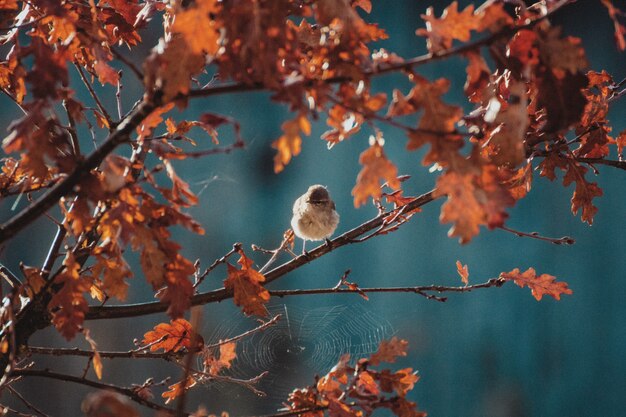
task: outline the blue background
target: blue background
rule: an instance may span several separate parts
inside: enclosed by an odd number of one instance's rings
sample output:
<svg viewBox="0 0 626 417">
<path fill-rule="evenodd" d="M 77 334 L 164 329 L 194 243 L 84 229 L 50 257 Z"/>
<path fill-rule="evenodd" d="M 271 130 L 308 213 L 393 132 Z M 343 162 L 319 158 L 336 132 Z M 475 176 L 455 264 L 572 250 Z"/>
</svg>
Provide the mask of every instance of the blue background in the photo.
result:
<svg viewBox="0 0 626 417">
<path fill-rule="evenodd" d="M 269 285 L 272 289 L 332 287 L 347 268 L 353 270 L 349 279 L 362 286 L 457 285 L 456 259 L 469 266 L 471 284 L 481 282 L 517 267 L 523 270 L 531 266 L 567 282 L 574 293 L 557 302 L 550 298 L 537 302 L 528 291 L 507 283 L 503 288 L 451 295 L 445 304 L 408 294 L 374 294 L 368 303 L 355 295 L 331 295 L 296 297 L 274 302 L 296 311 L 344 306 L 346 322 L 368 310 L 375 316 L 366 323 L 372 331 L 405 338 L 410 342 L 410 355 L 398 364 L 418 369 L 421 379 L 410 397 L 432 416 L 510 416 L 621 415 L 626 405 L 626 326 L 624 232 L 626 225 L 623 171 L 601 166 L 596 180 L 606 194 L 595 201 L 599 209 L 591 228 L 569 212 L 572 190 L 535 175 L 532 192 L 511 210 L 508 227 L 555 237 L 568 235 L 577 239 L 574 246 L 559 246 L 502 232 L 484 230 L 467 246 L 445 236 L 449 227 L 438 222 L 440 202 L 433 202 L 395 233 L 339 249 Z M 177 163 L 178 172 L 201 197 L 200 204 L 189 211 L 207 230 L 203 237 L 178 230 L 174 233 L 190 260 L 199 258 L 205 266 L 228 251 L 234 242 L 242 242 L 248 254 L 250 243 L 269 248 L 277 246 L 289 224 L 292 203 L 311 183 L 327 184 L 341 217 L 338 235 L 377 215 L 371 204 L 355 210 L 350 193 L 359 170 L 358 155 L 368 146 L 368 128 L 329 151 L 319 136 L 327 129 L 323 122 L 314 124 L 312 135 L 304 140 L 302 152 L 278 176 L 273 173 L 271 141 L 281 135 L 280 124 L 291 115 L 265 93 L 245 93 L 194 101 L 183 115 L 174 114 L 175 120 L 192 119 L 209 110 L 239 119 L 247 150 Z M 592 70 L 606 69 L 617 81 L 625 76 L 624 55 L 617 52 L 612 35 L 613 26 L 600 2 L 581 1 L 560 12 L 553 21 L 563 25 L 566 34 L 582 37 Z M 413 35 L 428 4 L 433 4 L 439 17 L 444 2 L 375 2 L 370 21 L 377 21 L 391 36 L 379 45 L 408 58 L 426 53 L 424 39 Z M 424 152 L 406 152 L 403 133 L 384 126 L 387 155 L 410 180 L 404 184 L 405 194 L 416 195 L 432 189 L 436 177 L 420 164 Z M 44 219 L 13 240 L 0 255 L 2 262 L 15 269 L 19 260 L 32 265 L 41 264 L 55 228 Z M 248 393 L 228 389 L 220 398 L 218 389 L 198 388 L 192 396 L 194 402 L 206 404 L 213 413 L 228 409 L 235 415 L 267 413 L 278 405 L 275 398 L 256 399 Z M 86 323 L 102 349 L 129 349 L 133 339 L 166 318 L 161 315 L 141 319 Z M 204 307 L 204 338 L 220 338 L 238 327 L 253 327 L 255 322 L 241 317 L 230 301 Z M 105 382 L 140 383 L 148 376 L 179 376 L 178 368 L 151 362 L 119 364 L 106 361 Z M 79 399 L 88 391 L 80 387 L 37 381 L 30 384 L 30 396 L 45 397 L 43 409 L 53 414 L 78 415 L 77 401 L 62 400 L 70 387 Z M 420 67 L 417 72 L 432 80 L 444 76 L 452 81 L 447 103 L 466 103 L 462 93 L 465 61 L 455 58 Z M 301 361 L 289 362 L 288 386 L 312 384 L 314 374 L 328 369 L 300 369 Z M 392 75 L 375 79 L 374 89 L 390 93 L 392 88 L 409 91 L 403 76 Z M 616 101 L 609 116 L 615 134 L 626 128 L 626 101 Z M 132 282 L 131 301 L 151 301 L 151 295 L 140 274 Z M 50 328 L 32 338 L 33 345 L 62 343 Z M 142 93 L 128 73 L 125 109 Z M 56 369 L 72 372 L 85 361 L 55 360 L 48 363 Z M 225 273 L 221 269 L 208 278 L 205 289 L 220 286 Z M 14 117 L 12 103 L 2 97 L 4 124 Z M 115 109 L 113 93 L 107 91 L 105 104 Z M 1 202 L 6 220 L 12 201 Z M 232 138 L 227 128 L 221 130 L 224 144 Z M 145 36 L 148 46 L 159 34 L 155 25 L 155 34 Z M 199 146 L 208 145 L 208 139 L 198 134 Z M 261 266 L 266 258 L 255 254 L 255 259 Z"/>
</svg>

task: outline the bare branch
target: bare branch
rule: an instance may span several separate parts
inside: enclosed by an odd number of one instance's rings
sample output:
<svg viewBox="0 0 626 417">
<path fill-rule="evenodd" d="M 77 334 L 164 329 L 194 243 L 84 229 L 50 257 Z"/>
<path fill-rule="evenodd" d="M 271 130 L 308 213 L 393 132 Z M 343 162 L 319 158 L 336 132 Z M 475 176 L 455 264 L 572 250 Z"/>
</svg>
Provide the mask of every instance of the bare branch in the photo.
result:
<svg viewBox="0 0 626 417">
<path fill-rule="evenodd" d="M 282 316 L 280 313 L 268 321 L 264 322 L 259 326 L 243 333 L 239 335 L 224 340 L 220 340 L 219 342 L 206 346 L 206 348 L 214 348 L 222 345 L 228 343 L 236 341 L 246 337 L 252 334 L 257 332 L 262 331 L 278 322 Z"/>
<path fill-rule="evenodd" d="M 535 232 L 531 232 L 529 233 L 520 231 L 504 226 L 499 226 L 499 228 L 503 230 L 514 234 L 520 237 L 527 237 L 535 239 L 549 242 L 554 244 L 561 245 L 562 244 L 571 245 L 575 243 L 574 239 L 568 236 L 564 236 L 560 238 L 554 238 L 542 236 Z"/>
<path fill-rule="evenodd" d="M 443 293 L 448 292 L 470 292 L 474 290 L 483 288 L 500 287 L 505 283 L 505 279 L 493 278 L 483 283 L 465 286 L 450 286 L 436 285 L 403 287 L 382 287 L 360 288 L 333 287 L 331 288 L 281 290 L 269 290 L 270 296 L 281 297 L 300 295 L 323 294 L 362 293 L 413 293 L 421 295 L 427 298 L 433 297 L 429 292 Z M 446 301 L 446 299 L 437 297 L 437 301 Z"/>
<path fill-rule="evenodd" d="M 84 378 L 77 377 L 72 375 L 62 374 L 47 370 L 25 369 L 18 369 L 11 372 L 11 377 L 40 377 L 75 383 L 99 389 L 114 391 L 125 396 L 139 404 L 151 409 L 171 414 L 175 411 L 168 407 L 162 406 L 146 399 L 141 396 L 134 390 L 130 388 L 125 388 L 110 384 L 102 383 Z M 189 416 L 189 413 L 183 413 L 184 416 Z"/>
<path fill-rule="evenodd" d="M 101 102 L 98 96 L 95 92 L 91 84 L 84 73 L 80 65 L 76 63 L 73 63 L 79 74 L 81 79 L 85 85 L 96 104 L 98 108 L 104 117 L 106 119 L 110 129 L 114 129 L 117 124 L 113 120 L 108 112 Z"/>
</svg>

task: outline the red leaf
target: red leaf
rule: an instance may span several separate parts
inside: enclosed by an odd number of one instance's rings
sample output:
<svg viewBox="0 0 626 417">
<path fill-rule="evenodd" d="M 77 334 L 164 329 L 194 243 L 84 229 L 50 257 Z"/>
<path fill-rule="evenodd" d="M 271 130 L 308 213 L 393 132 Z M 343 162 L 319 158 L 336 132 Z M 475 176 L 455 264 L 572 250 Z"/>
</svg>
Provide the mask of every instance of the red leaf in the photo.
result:
<svg viewBox="0 0 626 417">
<path fill-rule="evenodd" d="M 370 197 L 376 200 L 380 199 L 382 195 L 381 183 L 386 182 L 388 186 L 396 190 L 400 188 L 400 182 L 397 177 L 398 173 L 396 166 L 386 158 L 383 147 L 378 140 L 372 137 L 372 145 L 360 155 L 359 162 L 363 167 L 358 175 L 356 184 L 352 191 L 354 198 L 354 204 L 357 208 L 361 205 L 367 202 Z"/>
<path fill-rule="evenodd" d="M 263 317 L 267 316 L 268 312 L 264 305 L 270 300 L 270 293 L 260 284 L 265 281 L 265 276 L 252 268 L 253 261 L 245 256 L 244 252 L 239 250 L 240 258 L 238 262 L 241 266 L 240 270 L 227 263 L 228 276 L 224 281 L 225 288 L 234 292 L 234 301 L 236 305 L 241 306 L 246 315 L 255 315 Z"/>
<path fill-rule="evenodd" d="M 474 14 L 474 5 L 469 5 L 459 13 L 457 1 L 453 1 L 449 6 L 445 8 L 440 18 L 434 17 L 434 7 L 427 8 L 426 14 L 421 16 L 426 22 L 426 29 L 418 29 L 415 34 L 428 37 L 427 45 L 428 50 L 432 53 L 451 48 L 454 39 L 465 42 L 470 40 L 470 31 L 477 30 L 481 27 L 481 22 L 480 17 Z"/>
<path fill-rule="evenodd" d="M 181 318 L 165 323 L 161 323 L 155 326 L 154 329 L 144 334 L 142 345 L 151 345 L 149 350 L 153 352 L 161 349 L 165 352 L 177 352 L 185 348 L 188 350 L 194 350 L 202 347 L 204 344 L 202 337 L 193 330 L 192 325 L 186 320 Z M 196 340 L 196 347 L 192 349 L 192 341 Z"/>
<path fill-rule="evenodd" d="M 237 343 L 233 342 L 226 343 L 220 344 L 219 349 L 219 357 L 215 357 L 209 352 L 204 360 L 205 369 L 207 368 L 209 374 L 213 375 L 217 375 L 224 369 L 229 369 L 233 360 L 237 358 L 236 349 L 236 344 Z"/>
<path fill-rule="evenodd" d="M 462 282 L 466 285 L 468 285 L 469 281 L 468 280 L 469 275 L 468 266 L 466 265 L 462 265 L 461 262 L 457 260 L 456 263 L 457 271 L 461 278 Z"/>
<path fill-rule="evenodd" d="M 394 337 L 388 341 L 382 341 L 377 352 L 371 355 L 369 359 L 369 363 L 374 366 L 376 366 L 381 362 L 394 363 L 397 357 L 403 356 L 407 356 L 408 341 Z"/>
<path fill-rule="evenodd" d="M 543 274 L 537 277 L 534 269 L 530 267 L 527 271 L 520 273 L 520 269 L 516 268 L 508 273 L 501 273 L 500 278 L 514 281 L 518 286 L 523 287 L 528 286 L 531 290 L 532 295 L 539 301 L 542 299 L 543 295 L 547 295 L 551 296 L 557 300 L 560 300 L 561 294 L 572 294 L 572 290 L 568 288 L 567 282 L 556 282 L 556 277 L 547 274 Z"/>
</svg>

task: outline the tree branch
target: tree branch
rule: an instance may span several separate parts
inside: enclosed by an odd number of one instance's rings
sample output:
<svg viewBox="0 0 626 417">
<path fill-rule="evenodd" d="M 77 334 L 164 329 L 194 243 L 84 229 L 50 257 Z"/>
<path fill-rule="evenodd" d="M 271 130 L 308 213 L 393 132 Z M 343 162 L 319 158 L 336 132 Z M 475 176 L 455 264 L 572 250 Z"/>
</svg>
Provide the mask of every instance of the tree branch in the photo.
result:
<svg viewBox="0 0 626 417">
<path fill-rule="evenodd" d="M 464 286 L 449 286 L 435 285 L 404 287 L 381 287 L 359 288 L 334 287 L 330 288 L 306 289 L 280 290 L 269 290 L 270 296 L 281 297 L 300 295 L 323 294 L 368 293 L 396 293 L 400 292 L 409 293 L 415 293 L 431 299 L 431 295 L 427 292 L 435 292 L 439 293 L 450 292 L 470 292 L 474 290 L 483 288 L 500 287 L 505 283 L 505 280 L 498 278 L 493 278 L 483 283 Z M 438 301 L 446 301 L 446 298 L 439 298 Z"/>
<path fill-rule="evenodd" d="M 173 415 L 174 410 L 168 407 L 162 406 L 146 399 L 141 396 L 131 388 L 125 388 L 110 384 L 102 383 L 95 381 L 70 375 L 58 373 L 46 370 L 24 369 L 13 370 L 11 377 L 40 377 L 75 383 L 99 389 L 114 391 L 125 396 L 139 404 L 151 409 L 167 413 Z M 190 413 L 184 413 L 183 416 L 188 416 Z"/>
<path fill-rule="evenodd" d="M 0 226 L 0 245 L 10 239 L 52 207 L 57 204 L 60 198 L 72 192 L 74 188 L 90 171 L 98 166 L 117 146 L 126 141 L 131 133 L 157 105 L 150 101 L 144 101 L 115 128 L 98 148 L 82 161 L 78 162 L 76 168 L 61 181 L 57 183 L 32 204 Z"/>
<path fill-rule="evenodd" d="M 379 215 L 372 219 L 330 241 L 330 245 L 326 244 L 321 245 L 306 254 L 301 255 L 271 270 L 265 274 L 266 284 L 274 281 L 285 275 L 342 246 L 354 243 L 358 237 L 383 225 L 384 221 L 395 215 L 397 211 L 403 209 L 409 212 L 435 200 L 432 190 L 416 198 L 404 206 Z M 85 320 L 124 318 L 140 316 L 163 312 L 167 310 L 168 305 L 161 302 L 148 302 L 135 304 L 115 306 L 91 306 L 85 316 Z M 195 295 L 191 300 L 191 305 L 202 305 L 222 301 L 233 296 L 232 292 L 223 288 Z"/>
</svg>

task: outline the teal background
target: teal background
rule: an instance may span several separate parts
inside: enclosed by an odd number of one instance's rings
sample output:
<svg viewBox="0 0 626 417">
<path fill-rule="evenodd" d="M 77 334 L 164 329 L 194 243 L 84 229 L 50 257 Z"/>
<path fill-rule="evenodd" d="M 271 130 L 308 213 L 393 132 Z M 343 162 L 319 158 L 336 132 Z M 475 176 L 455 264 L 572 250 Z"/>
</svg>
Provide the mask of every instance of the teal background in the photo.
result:
<svg viewBox="0 0 626 417">
<path fill-rule="evenodd" d="M 347 306 L 346 321 L 366 310 L 377 316 L 367 323 L 372 329 L 409 340 L 411 353 L 397 365 L 414 367 L 422 377 L 410 397 L 432 416 L 607 416 L 623 414 L 626 404 L 626 326 L 624 232 L 626 225 L 623 171 L 601 166 L 596 180 L 606 194 L 595 201 L 599 211 L 591 228 L 569 212 L 572 190 L 535 175 L 532 192 L 512 209 L 508 227 L 555 237 L 567 235 L 577 239 L 574 246 L 559 246 L 502 232 L 485 230 L 465 247 L 445 235 L 449 227 L 438 222 L 440 202 L 431 203 L 396 233 L 341 248 L 269 285 L 274 289 L 332 287 L 347 268 L 353 270 L 349 279 L 362 286 L 457 285 L 456 259 L 469 266 L 471 284 L 481 282 L 517 267 L 551 274 L 568 283 L 574 293 L 557 302 L 549 298 L 537 303 L 528 290 L 509 284 L 501 288 L 451 295 L 445 304 L 408 294 L 374 294 L 367 303 L 356 295 L 306 296 L 274 301 L 301 310 Z M 242 242 L 248 254 L 251 243 L 268 248 L 276 247 L 289 224 L 292 203 L 311 183 L 327 184 L 341 217 L 338 235 L 377 215 L 371 204 L 355 210 L 350 193 L 359 169 L 358 156 L 368 145 L 368 128 L 329 151 L 319 136 L 327 129 L 323 121 L 314 124 L 312 135 L 304 140 L 302 153 L 279 175 L 273 174 L 271 141 L 281 135 L 280 124 L 291 116 L 283 106 L 271 102 L 267 93 L 244 93 L 193 101 L 184 115 L 173 112 L 175 120 L 192 119 L 205 112 L 216 112 L 239 119 L 247 150 L 177 163 L 178 172 L 201 197 L 200 204 L 189 211 L 206 228 L 205 236 L 195 236 L 179 229 L 174 232 L 189 259 L 200 258 L 204 267 L 228 251 L 234 242 Z M 617 81 L 625 76 L 624 54 L 617 51 L 612 36 L 613 26 L 600 2 L 581 1 L 555 16 L 554 23 L 563 25 L 566 34 L 582 37 L 592 70 L 606 69 Z M 378 21 L 391 37 L 380 45 L 405 57 L 425 54 L 425 41 L 413 34 L 422 24 L 419 15 L 432 3 L 440 16 L 444 2 L 375 2 L 370 21 Z M 383 126 L 387 155 L 410 180 L 404 184 L 405 194 L 416 195 L 432 189 L 436 177 L 420 164 L 424 151 L 407 153 L 402 132 Z M 206 404 L 213 413 L 229 409 L 233 415 L 268 413 L 281 404 L 275 398 L 259 399 L 234 389 L 200 387 L 191 395 L 193 402 Z M 0 254 L 1 261 L 16 270 L 20 260 L 29 265 L 40 265 L 55 229 L 45 218 L 13 240 Z M 166 317 L 162 315 L 139 319 L 86 323 L 102 349 L 129 349 L 133 340 Z M 41 380 L 29 383 L 27 398 L 42 398 L 42 408 L 53 415 L 79 415 L 78 402 L 89 389 Z M 154 362 L 116 364 L 106 361 L 105 382 L 140 383 L 148 377 L 179 376 L 178 368 Z M 254 321 L 242 318 L 230 301 L 204 307 L 204 337 L 222 338 L 221 327 L 253 327 Z M 444 76 L 453 82 L 445 100 L 450 103 L 466 103 L 461 90 L 465 81 L 464 60 L 453 58 L 418 68 L 418 72 L 431 80 Z M 287 385 L 300 386 L 313 382 L 313 374 L 327 369 L 303 371 L 297 359 L 288 364 Z M 401 74 L 377 78 L 373 89 L 390 93 L 393 87 L 408 92 L 408 85 Z M 609 115 L 615 135 L 626 128 L 626 100 L 616 102 Z M 150 301 L 152 296 L 139 273 L 132 283 L 131 301 Z M 84 361 L 52 360 L 48 366 L 74 373 L 84 366 Z M 128 72 L 125 109 L 142 93 Z M 35 335 L 33 345 L 43 345 L 58 339 L 51 329 Z M 225 272 L 219 269 L 207 279 L 204 289 L 220 286 Z M 1 97 L 5 125 L 15 116 L 13 103 Z M 2 202 L 3 220 L 11 216 L 9 200 Z M 105 102 L 114 114 L 115 103 L 110 90 Z M 226 127 L 220 131 L 225 144 L 233 137 Z M 210 146 L 207 138 L 197 134 L 199 147 Z M 145 35 L 148 45 L 159 35 L 157 26 L 153 35 Z M 266 258 L 255 253 L 254 258 L 261 266 Z M 67 393 L 74 393 L 77 399 L 69 401 Z M 136 262 L 136 254 L 129 254 L 130 262 Z M 138 60 L 148 51 L 138 51 Z"/>
</svg>

